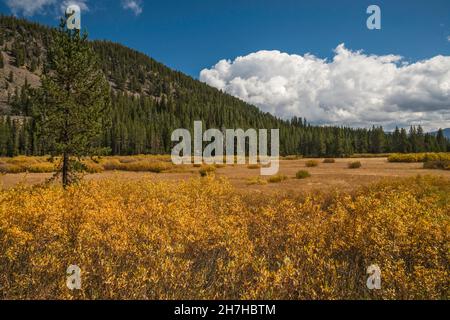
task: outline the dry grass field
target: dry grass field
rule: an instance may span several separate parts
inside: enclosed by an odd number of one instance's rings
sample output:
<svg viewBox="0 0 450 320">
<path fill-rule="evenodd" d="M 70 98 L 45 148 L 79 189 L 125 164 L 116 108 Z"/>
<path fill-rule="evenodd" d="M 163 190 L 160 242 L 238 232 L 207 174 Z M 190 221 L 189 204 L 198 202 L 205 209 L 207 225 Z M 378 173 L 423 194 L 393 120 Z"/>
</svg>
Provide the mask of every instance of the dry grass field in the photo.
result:
<svg viewBox="0 0 450 320">
<path fill-rule="evenodd" d="M 262 192 L 299 192 L 336 189 L 342 191 L 347 191 L 389 178 L 412 177 L 419 175 L 429 175 L 450 178 L 450 170 L 435 170 L 423 169 L 422 163 L 410 163 L 388 162 L 386 158 L 350 158 L 348 159 L 335 159 L 335 163 L 323 163 L 322 159 L 318 159 L 319 165 L 315 167 L 307 167 L 306 163 L 312 159 L 281 160 L 279 173 L 289 178 L 279 183 L 272 183 L 262 184 L 249 182 L 258 178 L 260 174 L 259 168 L 253 168 L 247 165 L 231 165 L 217 168 L 214 174 L 218 177 L 226 177 L 234 187 L 241 191 Z M 183 165 L 158 173 L 142 171 L 133 171 L 111 170 L 86 175 L 86 180 L 98 180 L 112 177 L 125 180 L 138 180 L 144 177 L 150 177 L 156 181 L 179 181 L 197 177 L 201 168 L 191 165 Z M 31 185 L 42 183 L 53 175 L 49 173 L 33 173 L 7 174 L 0 176 L 1 187 L 7 189 L 21 183 Z M 304 180 L 294 179 L 298 170 L 307 170 L 312 176 Z M 362 162 L 361 168 L 355 169 L 349 169 L 348 164 L 356 161 Z M 166 162 L 170 158 L 161 158 Z M 270 177 L 262 177 L 259 179 L 267 179 Z M 126 162 L 129 160 L 121 160 Z"/>
<path fill-rule="evenodd" d="M 172 167 L 167 157 L 109 158 L 90 165 L 92 171 L 103 171 L 87 175 L 85 179 L 65 190 L 59 185 L 38 185 L 50 177 L 52 173 L 31 173 L 3 174 L 0 192 L 0 299 L 449 299 L 450 172 L 446 170 L 428 170 L 420 163 L 390 163 L 384 158 L 337 159 L 326 164 L 320 158 L 312 167 L 307 165 L 308 159 L 281 160 L 280 174 L 275 177 L 259 177 L 259 166 L 194 166 Z M 14 159 L 0 159 L 3 170 L 41 170 L 49 167 L 45 159 L 18 158 Z M 70 291 L 66 286 L 67 266 L 76 264 L 81 269 L 82 285 L 80 290 Z M 381 290 L 369 290 L 366 284 L 368 267 L 375 264 L 381 269 Z M 361 163 L 359 168 L 351 169 L 349 163 Z"/>
</svg>

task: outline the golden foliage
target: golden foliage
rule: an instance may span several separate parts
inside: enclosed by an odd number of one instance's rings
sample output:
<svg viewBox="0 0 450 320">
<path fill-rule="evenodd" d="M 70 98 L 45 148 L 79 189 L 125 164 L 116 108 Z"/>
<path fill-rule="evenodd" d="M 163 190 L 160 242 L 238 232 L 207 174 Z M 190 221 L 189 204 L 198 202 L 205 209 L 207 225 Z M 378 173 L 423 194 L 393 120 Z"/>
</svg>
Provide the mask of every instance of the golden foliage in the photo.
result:
<svg viewBox="0 0 450 320">
<path fill-rule="evenodd" d="M 81 159 L 84 169 L 89 173 L 99 173 L 105 170 L 118 170 L 125 171 L 148 172 L 156 172 L 171 171 L 174 167 L 171 162 L 170 156 L 156 155 L 137 155 L 135 156 L 118 156 L 104 157 L 95 161 L 90 158 Z M 35 157 L 19 156 L 12 158 L 0 158 L 0 172 L 5 173 L 12 173 L 31 172 L 35 173 L 48 172 L 55 172 L 58 161 L 51 161 L 51 159 L 47 157 Z"/>
<path fill-rule="evenodd" d="M 199 170 L 200 176 L 204 177 L 215 173 L 216 171 L 216 167 L 213 165 L 202 165 L 201 169 Z"/>
<path fill-rule="evenodd" d="M 288 179 L 289 178 L 285 175 L 281 174 L 279 174 L 271 176 L 268 180 L 269 183 L 278 183 Z"/>
<path fill-rule="evenodd" d="M 450 161 L 450 153 L 446 152 L 448 153 L 422 153 L 400 154 L 392 154 L 388 157 L 388 161 L 391 162 L 410 162 L 408 163 L 416 162 L 439 161 Z"/>
<path fill-rule="evenodd" d="M 0 298 L 9 299 L 341 299 L 449 299 L 449 280 L 450 181 L 444 178 L 418 177 L 394 182 L 388 181 L 362 189 L 352 194 L 317 194 L 300 197 L 277 195 L 259 197 L 237 194 L 226 180 L 208 177 L 184 182 L 167 182 L 108 180 L 83 182 L 64 191 L 60 186 L 22 187 L 0 191 Z M 74 263 L 82 269 L 82 290 L 72 292 L 66 288 L 66 268 Z M 366 267 L 375 263 L 381 268 L 382 290 L 368 290 L 366 286 Z"/>
<path fill-rule="evenodd" d="M 268 184 L 268 181 L 264 179 L 260 176 L 255 176 L 257 177 L 252 177 L 247 179 L 247 185 L 264 185 Z"/>
</svg>

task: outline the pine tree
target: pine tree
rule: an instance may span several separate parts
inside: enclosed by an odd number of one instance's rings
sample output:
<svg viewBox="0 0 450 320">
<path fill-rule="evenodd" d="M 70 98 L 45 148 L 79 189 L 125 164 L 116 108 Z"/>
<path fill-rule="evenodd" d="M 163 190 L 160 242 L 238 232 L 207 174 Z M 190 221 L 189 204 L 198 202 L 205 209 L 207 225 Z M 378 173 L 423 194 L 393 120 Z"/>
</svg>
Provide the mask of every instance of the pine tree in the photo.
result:
<svg viewBox="0 0 450 320">
<path fill-rule="evenodd" d="M 52 44 L 49 49 L 49 68 L 50 72 L 42 77 L 42 85 L 35 96 L 34 115 L 40 140 L 46 143 L 47 150 L 53 156 L 62 156 L 62 162 L 56 175 L 62 175 L 62 183 L 65 188 L 77 179 L 77 171 L 82 170 L 83 166 L 79 160 L 82 156 L 92 155 L 103 151 L 93 145 L 101 132 L 102 127 L 107 120 L 107 110 L 109 103 L 109 89 L 108 84 L 103 73 L 99 68 L 98 60 L 88 43 L 86 32 L 82 36 L 79 30 L 68 30 L 62 20 L 59 30 L 55 33 Z"/>
<path fill-rule="evenodd" d="M 447 149 L 447 142 L 442 129 L 440 128 L 437 133 L 436 139 L 437 141 L 437 146 L 440 152 L 445 152 Z"/>
<path fill-rule="evenodd" d="M 0 49 L 0 69 L 4 68 L 4 60 L 2 51 Z"/>
</svg>

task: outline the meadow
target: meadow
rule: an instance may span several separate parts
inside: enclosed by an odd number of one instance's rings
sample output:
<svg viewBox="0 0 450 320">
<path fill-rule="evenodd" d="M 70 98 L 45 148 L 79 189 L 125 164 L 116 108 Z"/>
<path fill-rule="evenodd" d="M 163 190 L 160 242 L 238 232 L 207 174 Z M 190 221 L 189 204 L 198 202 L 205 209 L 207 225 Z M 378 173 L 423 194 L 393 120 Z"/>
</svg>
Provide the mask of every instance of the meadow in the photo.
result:
<svg viewBox="0 0 450 320">
<path fill-rule="evenodd" d="M 390 163 L 386 158 L 318 160 L 310 167 L 310 159 L 282 159 L 278 178 L 260 177 L 255 169 L 246 165 L 224 166 L 187 165 L 179 168 L 172 167 L 167 156 L 138 156 L 88 160 L 103 168 L 101 172 L 91 173 L 81 182 L 71 186 L 65 191 L 57 184 L 42 184 L 52 173 L 10 173 L 0 176 L 4 185 L 0 192 L 0 299 L 446 299 L 450 298 L 449 289 L 450 171 L 423 169 L 421 163 Z M 71 291 L 66 286 L 66 268 L 74 263 L 82 269 L 82 289 Z M 374 263 L 381 268 L 381 290 L 369 290 L 366 285 L 367 267 Z M 30 163 L 48 163 L 45 158 L 1 159 L 5 163 L 24 167 Z M 115 167 L 134 163 L 134 170 L 150 164 L 152 171 L 106 169 L 112 163 Z M 349 168 L 355 160 L 362 165 L 357 168 Z"/>
</svg>

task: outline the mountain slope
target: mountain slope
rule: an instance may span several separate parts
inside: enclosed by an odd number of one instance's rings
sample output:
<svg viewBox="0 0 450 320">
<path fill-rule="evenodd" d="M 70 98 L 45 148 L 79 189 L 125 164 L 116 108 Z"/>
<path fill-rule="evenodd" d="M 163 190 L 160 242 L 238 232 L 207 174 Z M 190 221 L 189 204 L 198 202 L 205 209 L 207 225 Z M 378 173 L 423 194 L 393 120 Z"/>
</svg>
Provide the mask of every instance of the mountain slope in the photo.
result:
<svg viewBox="0 0 450 320">
<path fill-rule="evenodd" d="M 139 52 L 109 41 L 92 41 L 91 45 L 99 57 L 101 66 L 111 85 L 112 108 L 111 112 L 112 126 L 105 129 L 97 144 L 110 148 L 112 154 L 169 153 L 173 145 L 170 138 L 173 130 L 177 128 L 187 128 L 192 130 L 194 120 L 202 120 L 205 128 L 256 128 L 280 128 L 280 154 L 301 154 L 311 156 L 340 156 L 355 153 L 405 152 L 422 150 L 429 151 L 446 150 L 448 141 L 437 142 L 435 136 L 429 135 L 420 137 L 403 135 L 401 142 L 392 134 L 386 134 L 380 126 L 369 129 L 357 129 L 341 127 L 317 127 L 308 125 L 304 119 L 296 118 L 287 121 L 279 119 L 249 104 L 209 86 L 182 73 L 173 70 Z M 0 155 L 29 154 L 42 154 L 46 152 L 45 141 L 40 141 L 35 135 L 32 122 L 29 118 L 31 109 L 30 96 L 34 88 L 40 86 L 40 78 L 47 67 L 47 49 L 51 43 L 55 29 L 13 17 L 0 16 L 0 114 L 9 116 L 0 118 Z"/>
<path fill-rule="evenodd" d="M 450 139 L 450 128 L 447 128 L 442 130 L 444 135 L 447 139 Z M 436 135 L 437 133 L 437 131 L 433 131 L 435 132 L 431 132 L 431 134 Z"/>
</svg>

